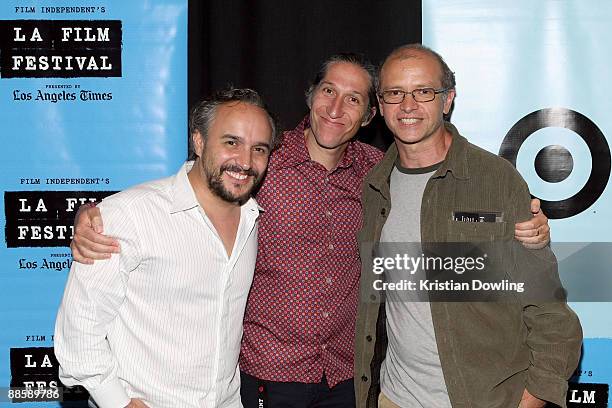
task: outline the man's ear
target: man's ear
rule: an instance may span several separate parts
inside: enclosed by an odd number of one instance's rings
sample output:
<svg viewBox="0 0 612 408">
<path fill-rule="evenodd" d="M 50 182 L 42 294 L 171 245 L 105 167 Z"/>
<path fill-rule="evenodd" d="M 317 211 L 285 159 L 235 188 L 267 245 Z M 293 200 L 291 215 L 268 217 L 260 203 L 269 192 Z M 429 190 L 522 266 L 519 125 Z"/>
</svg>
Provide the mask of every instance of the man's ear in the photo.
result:
<svg viewBox="0 0 612 408">
<path fill-rule="evenodd" d="M 446 98 L 444 103 L 444 107 L 443 111 L 444 115 L 448 115 L 450 111 L 453 101 L 456 95 L 455 89 L 450 89 L 452 90 L 447 91 Z"/>
<path fill-rule="evenodd" d="M 384 113 L 383 106 L 384 104 L 381 97 L 377 94 L 377 98 L 379 109 L 380 115 L 384 117 Z"/>
<path fill-rule="evenodd" d="M 200 157 L 202 153 L 204 146 L 204 142 L 203 137 L 200 132 L 199 130 L 195 130 L 191 135 L 192 139 L 192 143 L 194 148 L 194 152 L 196 156 Z"/>
<path fill-rule="evenodd" d="M 368 112 L 367 116 L 364 120 L 361 125 L 361 127 L 364 127 L 368 125 L 376 115 L 376 107 L 371 107 Z"/>
</svg>

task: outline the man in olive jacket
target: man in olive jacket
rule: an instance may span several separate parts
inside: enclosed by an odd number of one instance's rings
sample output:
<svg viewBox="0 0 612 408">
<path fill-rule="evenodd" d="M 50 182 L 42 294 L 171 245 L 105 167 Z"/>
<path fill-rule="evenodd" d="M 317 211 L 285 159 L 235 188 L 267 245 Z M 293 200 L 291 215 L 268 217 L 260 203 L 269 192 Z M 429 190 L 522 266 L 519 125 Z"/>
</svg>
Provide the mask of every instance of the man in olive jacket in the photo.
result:
<svg viewBox="0 0 612 408">
<path fill-rule="evenodd" d="M 363 226 L 359 236 L 362 246 L 361 298 L 356 328 L 355 351 L 355 380 L 357 407 L 437 407 L 505 407 L 538 408 L 549 402 L 565 407 L 567 381 L 578 364 L 582 335 L 578 319 L 558 293 L 556 301 L 530 301 L 517 294 L 514 302 L 403 302 L 395 291 L 382 292 L 374 288 L 380 276 L 373 274 L 371 246 L 365 244 L 381 242 L 412 242 L 431 243 L 454 242 L 505 242 L 511 267 L 504 271 L 511 280 L 531 282 L 540 280 L 560 285 L 554 256 L 549 247 L 535 252 L 513 244 L 512 224 L 530 218 L 528 186 L 510 163 L 469 143 L 443 116 L 449 113 L 455 93 L 455 76 L 438 54 L 420 45 L 407 45 L 392 51 L 381 68 L 378 94 L 380 110 L 395 139 L 382 161 L 366 177 L 363 187 Z"/>
</svg>

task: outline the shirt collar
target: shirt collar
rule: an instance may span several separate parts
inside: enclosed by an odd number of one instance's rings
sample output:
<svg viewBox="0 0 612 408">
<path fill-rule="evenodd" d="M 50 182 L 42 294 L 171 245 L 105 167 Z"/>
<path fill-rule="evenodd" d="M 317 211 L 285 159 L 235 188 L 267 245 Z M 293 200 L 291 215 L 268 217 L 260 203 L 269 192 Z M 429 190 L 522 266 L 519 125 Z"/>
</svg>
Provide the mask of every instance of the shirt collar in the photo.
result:
<svg viewBox="0 0 612 408">
<path fill-rule="evenodd" d="M 279 166 L 283 168 L 295 167 L 310 160 L 310 156 L 306 147 L 304 131 L 310 127 L 309 116 L 308 114 L 296 127 L 295 129 L 284 132 L 283 139 L 281 146 L 273 153 Z"/>
<path fill-rule="evenodd" d="M 194 191 L 188 178 L 188 174 L 194 165 L 194 161 L 188 161 L 183 164 L 178 172 L 174 177 L 171 189 L 171 201 L 170 214 L 188 210 L 200 206 L 198 202 Z M 248 210 L 257 211 L 258 213 L 263 211 L 252 197 L 242 206 L 242 210 Z"/>
<path fill-rule="evenodd" d="M 282 147 L 275 152 L 279 166 L 285 168 L 294 167 L 311 160 L 309 153 L 306 146 L 305 136 L 305 132 L 310 126 L 310 115 L 306 115 L 304 119 L 293 130 L 285 132 L 283 138 Z M 343 156 L 338 164 L 335 168 L 346 168 L 353 167 L 357 174 L 362 175 L 366 172 L 360 160 L 358 160 L 358 148 L 355 141 L 351 140 L 348 144 Z"/>
</svg>

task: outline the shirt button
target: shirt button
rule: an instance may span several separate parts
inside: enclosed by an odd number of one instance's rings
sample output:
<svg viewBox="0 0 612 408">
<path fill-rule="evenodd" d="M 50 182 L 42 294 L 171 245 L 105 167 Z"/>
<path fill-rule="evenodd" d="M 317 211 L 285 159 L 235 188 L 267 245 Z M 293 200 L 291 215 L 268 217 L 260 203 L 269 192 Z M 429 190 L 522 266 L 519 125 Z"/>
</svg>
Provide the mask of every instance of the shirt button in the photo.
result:
<svg viewBox="0 0 612 408">
<path fill-rule="evenodd" d="M 328 284 L 332 284 L 333 280 L 331 277 L 327 277 L 326 279 L 326 283 Z"/>
<path fill-rule="evenodd" d="M 326 345 L 324 344 L 320 347 L 324 350 L 326 349 Z"/>
<path fill-rule="evenodd" d="M 332 250 L 334 249 L 334 246 L 331 242 L 328 246 L 329 249 Z"/>
<path fill-rule="evenodd" d="M 367 335 L 366 338 L 367 341 L 370 342 L 372 341 L 372 337 L 371 335 Z"/>
<path fill-rule="evenodd" d="M 328 318 L 329 316 L 329 312 L 325 311 L 323 313 L 322 311 L 322 315 L 324 318 Z"/>
<path fill-rule="evenodd" d="M 332 212 L 329 210 L 328 209 L 325 213 L 325 214 L 327 217 L 331 217 L 332 216 Z"/>
<path fill-rule="evenodd" d="M 367 382 L 368 381 L 368 377 L 364 375 L 361 377 L 361 379 L 363 382 Z"/>
<path fill-rule="evenodd" d="M 324 181 L 327 183 L 329 182 L 329 177 L 325 177 Z"/>
</svg>

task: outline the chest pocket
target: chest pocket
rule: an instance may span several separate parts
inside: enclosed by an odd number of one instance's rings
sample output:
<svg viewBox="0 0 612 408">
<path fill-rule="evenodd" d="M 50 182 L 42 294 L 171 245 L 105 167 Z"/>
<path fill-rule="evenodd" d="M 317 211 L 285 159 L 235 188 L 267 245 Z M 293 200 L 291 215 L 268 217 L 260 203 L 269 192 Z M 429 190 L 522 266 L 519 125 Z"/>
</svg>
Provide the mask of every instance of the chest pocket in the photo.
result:
<svg viewBox="0 0 612 408">
<path fill-rule="evenodd" d="M 465 222 L 452 220 L 448 220 L 449 242 L 490 242 L 505 239 L 507 222 Z"/>
</svg>

